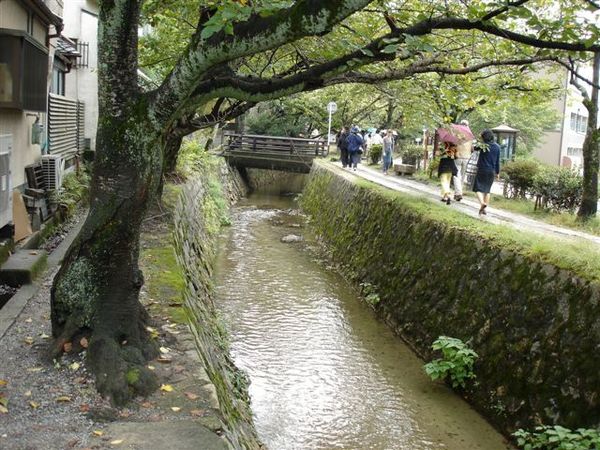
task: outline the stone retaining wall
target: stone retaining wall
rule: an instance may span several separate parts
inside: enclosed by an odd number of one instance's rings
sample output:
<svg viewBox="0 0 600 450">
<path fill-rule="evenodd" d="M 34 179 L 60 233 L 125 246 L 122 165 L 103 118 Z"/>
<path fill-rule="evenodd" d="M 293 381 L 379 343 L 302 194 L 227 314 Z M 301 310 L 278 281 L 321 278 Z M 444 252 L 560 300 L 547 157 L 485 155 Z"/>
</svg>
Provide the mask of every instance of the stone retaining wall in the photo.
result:
<svg viewBox="0 0 600 450">
<path fill-rule="evenodd" d="M 315 164 L 302 197 L 301 205 L 312 218 L 312 223 L 328 245 L 334 257 L 356 281 L 373 283 L 381 299 L 374 307 L 378 314 L 426 360 L 432 357 L 430 345 L 440 334 L 467 340 L 480 357 L 475 366 L 477 378 L 462 394 L 503 431 L 508 432 L 542 423 L 555 423 L 572 428 L 598 426 L 600 422 L 600 284 L 556 267 L 517 249 L 508 250 L 492 238 L 484 238 L 460 227 L 424 215 L 399 193 L 387 194 L 361 183 L 357 184 L 322 164 Z"/>
<path fill-rule="evenodd" d="M 232 202 L 245 194 L 245 185 L 238 173 L 222 162 L 208 165 L 200 169 L 197 178 L 188 181 L 184 187 L 175 211 L 175 238 L 178 261 L 183 269 L 187 285 L 184 294 L 186 308 L 198 351 L 204 363 L 207 373 L 216 388 L 221 410 L 225 420 L 226 437 L 233 448 L 258 449 L 260 445 L 254 429 L 250 408 L 245 374 L 237 369 L 230 358 L 226 334 L 223 325 L 219 320 L 212 298 L 213 280 L 213 265 L 215 260 L 216 242 L 219 224 L 215 223 L 214 204 L 208 205 L 207 201 L 214 192 L 215 182 L 222 186 L 222 198 Z"/>
</svg>

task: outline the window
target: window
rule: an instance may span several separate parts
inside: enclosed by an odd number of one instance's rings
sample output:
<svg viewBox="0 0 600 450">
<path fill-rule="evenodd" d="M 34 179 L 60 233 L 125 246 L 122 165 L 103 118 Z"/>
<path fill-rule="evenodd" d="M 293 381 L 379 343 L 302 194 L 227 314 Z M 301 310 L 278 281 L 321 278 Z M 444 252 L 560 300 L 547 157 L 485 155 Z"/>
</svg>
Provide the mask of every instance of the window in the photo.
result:
<svg viewBox="0 0 600 450">
<path fill-rule="evenodd" d="M 585 133 L 587 129 L 587 123 L 588 117 L 581 115 L 578 113 L 571 113 L 570 126 L 571 130 L 575 131 L 579 133 Z"/>
<path fill-rule="evenodd" d="M 572 147 L 568 147 L 567 150 L 567 155 L 570 156 L 582 157 L 582 148 Z"/>
<path fill-rule="evenodd" d="M 59 60 L 55 59 L 54 62 L 52 72 L 52 78 L 50 91 L 51 93 L 64 96 L 65 94 L 65 76 L 66 70 L 64 65 Z"/>
<path fill-rule="evenodd" d="M 47 105 L 46 82 L 48 70 L 48 54 L 47 50 L 24 32 L 17 30 L 10 30 L 2 29 L 0 33 L 0 108 L 11 108 L 25 110 L 45 112 Z"/>
</svg>

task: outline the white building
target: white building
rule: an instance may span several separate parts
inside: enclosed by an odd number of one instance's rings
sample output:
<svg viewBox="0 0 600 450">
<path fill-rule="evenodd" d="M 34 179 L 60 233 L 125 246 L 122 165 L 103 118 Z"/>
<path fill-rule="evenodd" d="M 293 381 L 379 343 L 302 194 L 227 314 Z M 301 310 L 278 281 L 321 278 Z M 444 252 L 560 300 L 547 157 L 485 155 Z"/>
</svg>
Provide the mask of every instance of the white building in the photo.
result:
<svg viewBox="0 0 600 450">
<path fill-rule="evenodd" d="M 583 98 L 578 90 L 570 84 L 570 76 L 565 69 L 561 74 L 561 82 L 563 86 L 563 93 L 554 103 L 561 119 L 557 129 L 547 131 L 540 146 L 533 153 L 535 157 L 546 164 L 565 166 L 582 169 L 582 150 L 587 128 L 588 112 L 582 102 Z M 592 66 L 586 66 L 580 70 L 580 74 L 586 79 L 591 80 L 593 75 Z M 581 80 L 582 85 L 586 86 L 591 96 L 591 87 Z"/>
<path fill-rule="evenodd" d="M 97 65 L 97 48 L 98 14 L 99 10 L 97 0 L 67 0 L 64 5 L 63 17 L 64 27 L 62 34 L 74 42 L 80 55 L 74 68 L 66 74 L 65 85 L 65 97 L 75 98 L 84 103 L 84 131 L 85 147 L 95 151 L 95 144 L 98 114 L 98 105 L 97 96 L 98 88 Z"/>
</svg>

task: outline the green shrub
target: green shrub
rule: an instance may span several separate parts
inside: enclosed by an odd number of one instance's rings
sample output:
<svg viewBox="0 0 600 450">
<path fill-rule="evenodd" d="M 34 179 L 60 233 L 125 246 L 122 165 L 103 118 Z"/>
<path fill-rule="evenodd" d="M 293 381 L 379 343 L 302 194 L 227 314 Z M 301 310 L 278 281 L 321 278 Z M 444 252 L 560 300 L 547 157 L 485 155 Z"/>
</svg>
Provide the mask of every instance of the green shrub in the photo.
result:
<svg viewBox="0 0 600 450">
<path fill-rule="evenodd" d="M 400 155 L 401 155 L 403 164 L 420 165 L 420 161 L 424 154 L 423 147 L 418 145 L 404 145 L 401 150 Z"/>
<path fill-rule="evenodd" d="M 583 191 L 583 179 L 576 171 L 565 167 L 547 166 L 543 165 L 533 179 L 532 192 L 537 196 L 541 198 L 541 206 L 546 209 L 557 211 L 573 211 L 580 205 Z"/>
<path fill-rule="evenodd" d="M 473 367 L 474 362 L 478 355 L 463 342 L 459 339 L 446 336 L 440 336 L 432 345 L 432 350 L 437 350 L 442 352 L 443 358 L 434 360 L 424 366 L 426 373 L 430 376 L 432 380 L 445 379 L 449 377 L 452 387 L 465 387 L 465 380 L 475 378 Z"/>
<path fill-rule="evenodd" d="M 374 144 L 370 146 L 369 151 L 369 160 L 371 164 L 377 164 L 381 158 L 383 153 L 383 146 L 380 144 Z"/>
<path fill-rule="evenodd" d="M 507 198 L 526 198 L 531 191 L 534 178 L 540 169 L 540 165 L 537 161 L 529 159 L 524 159 L 507 162 L 502 168 L 502 176 L 505 182 L 504 195 Z"/>
<path fill-rule="evenodd" d="M 439 166 L 440 162 L 440 158 L 439 157 L 435 157 L 435 158 L 429 161 L 429 165 L 427 166 L 427 170 L 429 177 L 429 178 L 433 178 L 434 174 L 437 175 L 437 173 Z"/>
<path fill-rule="evenodd" d="M 87 202 L 89 193 L 90 177 L 86 170 L 81 169 L 80 171 L 68 173 L 63 179 L 62 184 L 60 189 L 51 192 L 50 197 L 51 202 L 56 204 L 61 212 L 67 217 L 71 215 L 79 202 Z"/>
<path fill-rule="evenodd" d="M 362 293 L 367 303 L 373 307 L 375 307 L 381 300 L 376 290 L 375 286 L 367 282 L 363 282 L 365 283 L 360 283 Z"/>
<path fill-rule="evenodd" d="M 551 450 L 594 450 L 600 448 L 600 431 L 593 429 L 585 429 L 581 428 L 573 431 L 563 427 L 557 425 L 553 426 L 539 426 L 535 428 L 535 432 L 526 431 L 522 429 L 517 430 L 513 435 L 517 440 L 517 445 L 524 450 L 532 450 L 536 449 Z"/>
</svg>

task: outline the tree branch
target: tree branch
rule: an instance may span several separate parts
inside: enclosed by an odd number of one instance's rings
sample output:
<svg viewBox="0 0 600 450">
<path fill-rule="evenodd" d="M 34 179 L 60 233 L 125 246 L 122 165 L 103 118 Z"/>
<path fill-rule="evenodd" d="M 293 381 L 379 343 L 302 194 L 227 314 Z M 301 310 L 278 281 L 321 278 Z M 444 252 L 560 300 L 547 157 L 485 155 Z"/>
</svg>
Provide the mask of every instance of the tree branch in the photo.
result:
<svg viewBox="0 0 600 450">
<path fill-rule="evenodd" d="M 204 75 L 214 66 L 245 56 L 254 54 L 271 49 L 306 36 L 323 35 L 330 31 L 332 27 L 353 13 L 368 5 L 369 0 L 330 0 L 326 2 L 315 0 L 298 0 L 289 8 L 280 10 L 272 15 L 265 17 L 255 14 L 246 22 L 235 24 L 232 36 L 222 31 L 205 40 L 201 38 L 200 30 L 194 35 L 186 51 L 153 97 L 151 107 L 151 115 L 157 125 L 162 127 L 174 120 L 186 107 L 189 96 L 196 90 Z"/>
<path fill-rule="evenodd" d="M 530 0 L 518 0 L 516 1 L 507 3 L 507 4 L 497 9 L 490 12 L 481 18 L 481 21 L 488 21 L 497 16 L 507 11 L 512 7 L 512 8 L 520 6 L 529 1 Z"/>
</svg>

